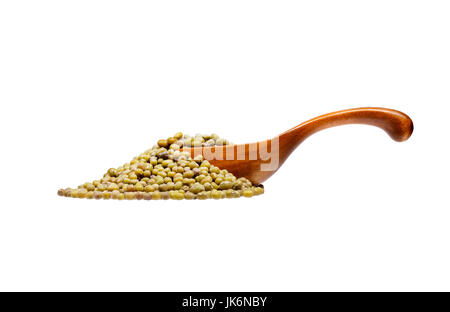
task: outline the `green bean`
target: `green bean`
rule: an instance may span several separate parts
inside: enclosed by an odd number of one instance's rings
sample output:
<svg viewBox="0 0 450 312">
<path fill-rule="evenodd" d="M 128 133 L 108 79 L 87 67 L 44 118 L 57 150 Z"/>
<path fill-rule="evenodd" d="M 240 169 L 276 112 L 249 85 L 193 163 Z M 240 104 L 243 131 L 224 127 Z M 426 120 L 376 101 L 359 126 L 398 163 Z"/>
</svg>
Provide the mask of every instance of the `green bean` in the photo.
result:
<svg viewBox="0 0 450 312">
<path fill-rule="evenodd" d="M 179 150 L 185 146 L 207 146 L 232 144 L 228 140 L 221 138 L 216 134 L 198 134 L 191 136 L 179 132 L 171 137 L 157 141 L 156 145 L 135 157 L 129 162 L 116 168 L 109 168 L 101 179 L 88 182 L 75 188 L 58 189 L 57 195 L 76 198 L 130 200 L 137 199 L 153 200 L 164 199 L 214 199 L 243 197 L 250 197 L 264 193 L 263 185 L 254 185 L 245 177 L 238 178 L 231 173 L 214 165 L 200 155 L 192 159 L 189 151 Z"/>
</svg>

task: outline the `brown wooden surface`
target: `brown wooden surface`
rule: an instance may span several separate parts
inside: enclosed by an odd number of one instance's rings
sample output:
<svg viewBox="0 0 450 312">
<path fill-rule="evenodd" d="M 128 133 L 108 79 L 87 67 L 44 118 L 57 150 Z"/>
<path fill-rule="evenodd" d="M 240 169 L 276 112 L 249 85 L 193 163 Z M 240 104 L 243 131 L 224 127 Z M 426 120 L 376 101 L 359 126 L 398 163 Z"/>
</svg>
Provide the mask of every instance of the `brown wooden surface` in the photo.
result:
<svg viewBox="0 0 450 312">
<path fill-rule="evenodd" d="M 413 121 L 405 114 L 395 110 L 384 108 L 358 108 L 334 112 L 314 118 L 284 132 L 272 140 L 278 139 L 278 147 L 274 144 L 274 151 L 271 150 L 273 141 L 269 140 L 253 143 L 225 146 L 202 147 L 190 148 L 183 148 L 183 150 L 191 152 L 192 156 L 201 154 L 213 164 L 222 169 L 226 169 L 238 177 L 246 177 L 254 183 L 259 184 L 266 180 L 277 171 L 288 157 L 296 148 L 301 143 L 308 137 L 317 132 L 331 127 L 350 124 L 363 124 L 375 126 L 384 130 L 394 140 L 400 142 L 407 140 L 411 135 L 413 131 Z M 261 159 L 259 151 L 266 150 L 265 146 L 268 146 L 267 150 L 278 155 L 279 159 L 278 166 L 268 171 L 261 170 L 261 165 L 267 164 L 271 161 Z M 213 155 L 215 159 L 210 159 Z M 255 155 L 258 157 L 250 157 Z"/>
</svg>

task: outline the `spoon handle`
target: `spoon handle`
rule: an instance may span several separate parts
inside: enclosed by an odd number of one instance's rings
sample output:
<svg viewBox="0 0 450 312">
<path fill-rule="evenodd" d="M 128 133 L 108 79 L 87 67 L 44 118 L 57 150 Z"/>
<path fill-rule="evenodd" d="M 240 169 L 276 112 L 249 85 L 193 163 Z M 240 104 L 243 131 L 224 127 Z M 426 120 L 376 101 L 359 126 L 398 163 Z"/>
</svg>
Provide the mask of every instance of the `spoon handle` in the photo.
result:
<svg viewBox="0 0 450 312">
<path fill-rule="evenodd" d="M 343 110 L 319 116 L 303 123 L 285 132 L 282 135 L 292 132 L 308 136 L 321 130 L 336 126 L 351 124 L 365 124 L 379 127 L 388 133 L 393 140 L 400 142 L 407 140 L 411 135 L 413 131 L 413 123 L 409 116 L 399 111 L 385 108 L 376 108 L 368 107 L 366 108 L 359 108 Z"/>
<path fill-rule="evenodd" d="M 365 108 L 358 108 L 339 111 L 319 116 L 303 123 L 279 135 L 280 145 L 280 154 L 285 154 L 280 156 L 285 159 L 301 142 L 311 135 L 317 132 L 331 127 L 350 124 L 363 124 L 375 126 L 384 130 L 394 140 L 400 142 L 407 140 L 411 135 L 413 131 L 413 121 L 405 114 L 396 110 L 384 108 L 367 107 Z"/>
</svg>

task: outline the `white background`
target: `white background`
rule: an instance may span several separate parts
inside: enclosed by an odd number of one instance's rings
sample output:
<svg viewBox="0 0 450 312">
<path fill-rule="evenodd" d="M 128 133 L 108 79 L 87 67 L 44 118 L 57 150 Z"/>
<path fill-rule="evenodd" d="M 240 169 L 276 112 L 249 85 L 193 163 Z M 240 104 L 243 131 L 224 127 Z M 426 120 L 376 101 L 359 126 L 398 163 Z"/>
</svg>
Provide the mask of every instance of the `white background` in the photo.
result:
<svg viewBox="0 0 450 312">
<path fill-rule="evenodd" d="M 450 6 L 448 1 L 236 1 L 1 1 L 0 12 L 1 197 L 0 202 L 0 290 L 119 291 L 207 290 L 211 291 L 420 290 L 450 290 L 449 132 L 450 94 Z M 214 201 L 90 201 L 56 197 L 57 188 L 75 186 L 100 177 L 108 168 L 119 166 L 153 145 L 156 140 L 182 130 L 187 133 L 214 132 L 238 144 L 270 138 L 316 115 L 358 106 L 380 106 L 398 109 L 412 116 L 416 130 L 409 142 L 395 143 L 381 129 L 365 126 L 347 126 L 324 131 L 303 142 L 278 172 L 265 183 L 266 194 L 257 198 Z"/>
</svg>

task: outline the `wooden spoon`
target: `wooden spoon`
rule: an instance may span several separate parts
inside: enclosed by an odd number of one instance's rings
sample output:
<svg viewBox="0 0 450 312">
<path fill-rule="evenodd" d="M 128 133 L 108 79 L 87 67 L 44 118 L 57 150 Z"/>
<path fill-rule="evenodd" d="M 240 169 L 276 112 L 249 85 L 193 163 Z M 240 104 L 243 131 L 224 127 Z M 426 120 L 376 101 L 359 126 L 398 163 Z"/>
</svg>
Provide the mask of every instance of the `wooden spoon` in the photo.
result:
<svg viewBox="0 0 450 312">
<path fill-rule="evenodd" d="M 238 177 L 245 177 L 255 184 L 259 184 L 266 180 L 278 170 L 288 157 L 296 148 L 302 142 L 311 135 L 317 132 L 331 127 L 349 124 L 363 124 L 376 126 L 386 131 L 393 140 L 400 142 L 407 140 L 411 135 L 413 131 L 413 121 L 405 114 L 395 110 L 384 108 L 371 108 L 358 108 L 339 111 L 327 114 L 314 118 L 286 131 L 273 139 L 254 143 L 220 146 L 183 148 L 182 150 L 190 152 L 192 157 L 201 155 L 212 164 L 222 169 L 226 169 Z"/>
</svg>

